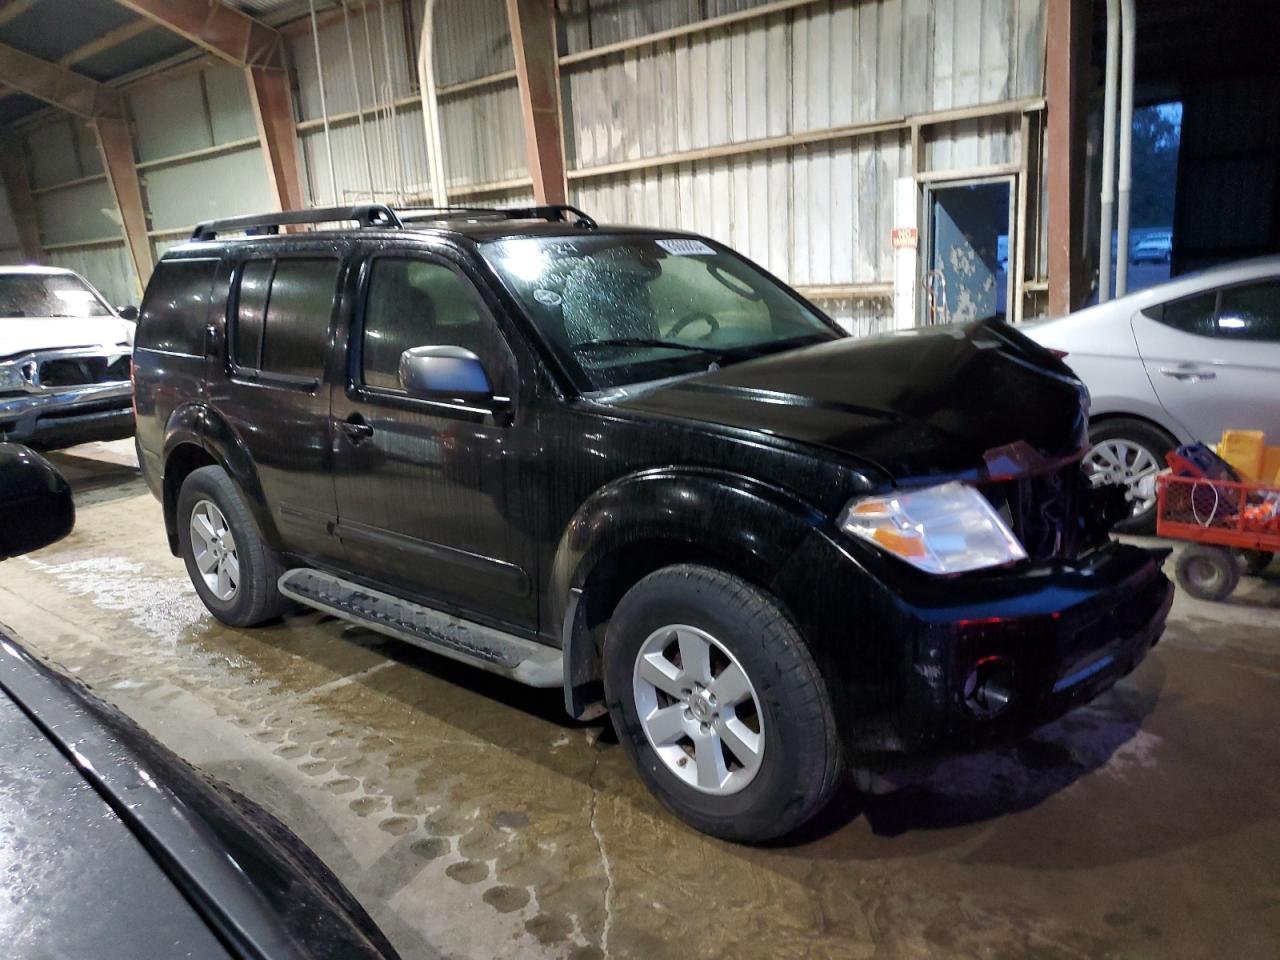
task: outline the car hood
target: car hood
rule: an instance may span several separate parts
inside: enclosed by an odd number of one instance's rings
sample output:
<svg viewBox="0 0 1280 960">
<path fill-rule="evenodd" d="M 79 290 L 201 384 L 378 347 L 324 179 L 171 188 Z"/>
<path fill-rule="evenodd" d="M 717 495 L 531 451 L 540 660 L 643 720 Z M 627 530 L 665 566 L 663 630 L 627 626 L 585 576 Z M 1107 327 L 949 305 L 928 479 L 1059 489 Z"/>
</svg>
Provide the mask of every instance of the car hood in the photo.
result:
<svg viewBox="0 0 1280 960">
<path fill-rule="evenodd" d="M 114 317 L 79 318 L 61 317 L 0 317 L 0 359 L 19 355 L 38 350 L 105 346 L 118 352 L 130 352 L 133 336 L 134 323 Z"/>
<path fill-rule="evenodd" d="M 1027 445 L 1034 451 L 1029 460 L 1071 457 L 1083 447 L 1087 420 L 1086 390 L 1059 360 L 1004 323 L 980 322 L 915 330 L 867 340 L 844 339 L 748 361 L 676 381 L 612 401 L 623 410 L 759 431 L 830 452 L 880 469 L 896 482 L 908 484 L 942 476 L 979 478 L 990 473 L 1016 472 L 1007 459 L 998 471 L 989 453 L 1018 444 L 1017 462 L 1029 468 Z"/>
</svg>

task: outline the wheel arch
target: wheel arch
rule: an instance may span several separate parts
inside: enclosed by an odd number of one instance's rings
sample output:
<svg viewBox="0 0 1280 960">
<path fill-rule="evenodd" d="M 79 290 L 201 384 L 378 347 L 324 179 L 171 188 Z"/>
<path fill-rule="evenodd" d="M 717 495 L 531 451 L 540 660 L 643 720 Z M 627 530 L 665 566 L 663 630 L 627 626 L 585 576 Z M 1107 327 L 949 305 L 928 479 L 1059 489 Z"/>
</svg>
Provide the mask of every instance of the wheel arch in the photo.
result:
<svg viewBox="0 0 1280 960">
<path fill-rule="evenodd" d="M 564 659 L 566 710 L 577 719 L 598 714 L 602 702 L 600 648 L 602 629 L 624 594 L 647 574 L 678 563 L 694 563 L 713 567 L 774 594 L 772 581 L 821 516 L 791 494 L 751 479 L 721 471 L 662 469 L 630 475 L 604 487 L 585 502 L 568 525 L 556 550 L 547 598 L 552 612 L 552 628 L 560 636 Z M 787 598 L 774 596 L 785 607 Z"/>
<path fill-rule="evenodd" d="M 224 470 L 240 490 L 265 541 L 274 549 L 280 549 L 280 537 L 268 510 L 253 460 L 242 440 L 216 411 L 206 406 L 184 410 L 180 421 L 171 420 L 166 436 L 162 489 L 165 526 L 171 552 L 178 556 L 177 504 L 182 485 L 191 472 L 205 466 L 218 466 Z"/>
<path fill-rule="evenodd" d="M 1143 424 L 1171 438 L 1175 446 L 1180 443 L 1189 441 L 1190 435 L 1182 426 L 1166 416 L 1162 418 L 1156 411 L 1146 410 L 1140 412 L 1129 409 L 1109 407 L 1098 413 L 1091 413 L 1089 419 L 1089 429 L 1120 420 L 1132 420 Z"/>
</svg>

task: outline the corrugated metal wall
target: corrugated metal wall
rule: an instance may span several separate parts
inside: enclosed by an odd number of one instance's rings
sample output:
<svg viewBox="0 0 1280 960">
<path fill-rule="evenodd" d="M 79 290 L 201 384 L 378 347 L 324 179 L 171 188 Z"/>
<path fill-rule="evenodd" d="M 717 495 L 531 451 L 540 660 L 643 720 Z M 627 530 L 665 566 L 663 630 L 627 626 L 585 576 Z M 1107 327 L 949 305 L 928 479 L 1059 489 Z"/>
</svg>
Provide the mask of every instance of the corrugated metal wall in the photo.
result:
<svg viewBox="0 0 1280 960">
<path fill-rule="evenodd" d="M 893 256 L 889 240 L 895 178 L 1015 164 L 1024 156 L 1016 114 L 925 125 L 920 157 L 912 157 L 911 117 L 1038 96 L 1043 90 L 1044 0 L 818 0 L 598 56 L 589 51 L 762 6 L 765 0 L 563 0 L 559 5 L 565 138 L 572 200 L 603 220 L 702 230 L 732 245 L 793 284 L 808 287 L 855 330 L 872 330 L 887 320 Z M 425 201 L 431 180 L 415 71 L 422 1 L 352 9 L 348 26 L 330 11 L 319 37 L 336 188 L 331 188 L 316 59 L 309 30 L 290 32 L 288 55 L 296 77 L 301 163 L 307 199 L 312 205 L 365 199 Z M 180 71 L 130 90 L 139 164 L 157 256 L 198 219 L 265 209 L 272 205 L 243 75 L 230 66 Z M 447 183 L 457 203 L 525 202 L 532 199 L 505 0 L 438 0 L 434 50 Z M 63 120 L 27 132 L 27 146 L 44 241 L 92 265 L 97 283 L 119 283 L 123 250 L 115 208 L 82 124 Z M 827 139 L 820 131 L 862 123 L 888 126 L 864 135 Z M 715 155 L 764 138 L 779 138 L 773 149 Z M 363 140 L 356 105 L 365 108 Z M 620 162 L 636 169 L 600 170 Z"/>
<path fill-rule="evenodd" d="M 289 40 L 289 57 L 296 74 L 304 189 L 311 205 L 369 200 L 371 178 L 376 199 L 394 201 L 429 190 L 429 166 L 420 106 L 416 98 L 416 42 L 409 33 L 401 4 L 390 3 L 358 12 L 353 10 L 346 25 L 341 19 L 328 23 L 319 31 L 320 59 L 323 69 L 325 105 L 329 115 L 336 195 L 330 180 L 324 129 L 318 122 L 322 117 L 319 74 L 311 31 L 295 33 Z M 365 109 L 363 141 L 357 112 L 357 103 Z"/>
<path fill-rule="evenodd" d="M 897 121 L 906 117 L 1039 95 L 1043 86 L 1043 4 L 1035 0 L 828 0 L 562 67 L 568 164 L 576 170 L 850 125 Z M 614 221 L 653 223 L 704 231 L 738 248 L 796 286 L 884 284 L 892 279 L 891 223 L 893 179 L 914 173 L 909 132 L 904 130 L 722 159 L 708 159 L 573 182 L 574 201 L 597 216 Z M 759 5 L 753 1 L 711 5 L 693 0 L 621 4 L 605 0 L 572 0 L 564 17 L 569 54 Z M 1017 116 L 963 121 L 926 129 L 919 170 L 936 172 L 1019 162 Z M 888 318 L 887 302 L 840 299 L 827 302 L 857 331 Z"/>
<path fill-rule="evenodd" d="M 134 88 L 127 97 L 134 122 L 135 147 L 155 257 L 202 219 L 271 210 L 273 202 L 244 75 L 236 67 L 220 65 L 197 70 L 189 70 Z"/>
<path fill-rule="evenodd" d="M 449 87 L 514 70 L 514 56 L 510 39 L 505 0 L 439 0 L 436 8 L 434 42 L 437 87 L 441 90 L 440 110 L 444 149 L 446 182 L 449 189 L 527 179 L 528 170 L 519 93 L 515 76 L 474 88 L 453 90 Z M 518 202 L 532 191 L 519 187 L 485 196 L 483 202 Z"/>
<path fill-rule="evenodd" d="M 114 304 L 136 303 L 139 297 L 137 280 L 124 243 L 119 214 L 105 176 L 93 132 L 85 121 L 63 114 L 24 131 L 19 141 L 26 163 L 46 263 L 82 272 Z"/>
<path fill-rule="evenodd" d="M 191 226 L 201 219 L 267 210 L 273 204 L 243 73 L 231 66 L 213 66 L 195 70 L 186 68 L 130 89 L 126 100 L 132 117 L 136 160 L 155 257 L 189 233 Z M 59 117 L 26 130 L 22 138 L 46 261 L 80 271 L 115 304 L 136 303 L 140 297 L 137 281 L 123 238 L 119 214 L 102 166 L 93 131 L 82 119 Z"/>
</svg>

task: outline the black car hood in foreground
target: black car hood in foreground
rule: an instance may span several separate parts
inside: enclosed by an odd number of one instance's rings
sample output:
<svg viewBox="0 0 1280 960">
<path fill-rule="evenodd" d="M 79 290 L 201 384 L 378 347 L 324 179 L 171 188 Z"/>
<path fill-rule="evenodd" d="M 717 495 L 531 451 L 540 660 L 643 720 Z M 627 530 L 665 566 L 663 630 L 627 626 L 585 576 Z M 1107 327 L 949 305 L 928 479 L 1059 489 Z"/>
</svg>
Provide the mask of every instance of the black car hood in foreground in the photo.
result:
<svg viewBox="0 0 1280 960">
<path fill-rule="evenodd" d="M 735 364 L 620 399 L 615 404 L 622 409 L 755 430 L 828 450 L 879 468 L 900 484 L 933 476 L 981 476 L 986 452 L 1022 441 L 1050 460 L 1070 456 L 1083 447 L 1087 420 L 1083 388 L 1062 362 L 1005 324 L 993 321 L 924 329 L 865 340 L 844 339 Z"/>
<path fill-rule="evenodd" d="M 0 767 L 0 923 L 5 958 L 93 957 L 97 960 L 165 960 L 174 957 L 229 960 L 397 960 L 397 954 L 358 904 L 306 846 L 261 808 L 204 777 L 145 733 L 123 714 L 92 696 L 82 685 L 37 661 L 0 631 L 0 727 L 6 759 Z"/>
</svg>

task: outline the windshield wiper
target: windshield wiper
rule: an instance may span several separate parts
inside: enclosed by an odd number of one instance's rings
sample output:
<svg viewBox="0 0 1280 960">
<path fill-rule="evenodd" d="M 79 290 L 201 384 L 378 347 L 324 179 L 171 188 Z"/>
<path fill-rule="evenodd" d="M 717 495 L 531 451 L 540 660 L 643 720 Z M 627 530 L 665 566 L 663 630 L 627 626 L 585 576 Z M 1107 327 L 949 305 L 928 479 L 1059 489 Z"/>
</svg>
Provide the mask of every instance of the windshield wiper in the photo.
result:
<svg viewBox="0 0 1280 960">
<path fill-rule="evenodd" d="M 705 345 L 701 346 L 651 338 L 639 338 L 624 337 L 591 339 L 574 344 L 570 348 L 576 352 L 608 347 L 642 347 L 665 348 L 690 352 L 704 353 L 715 358 L 750 359 L 767 353 L 778 344 L 769 342 L 752 345 L 728 346 Z"/>
<path fill-rule="evenodd" d="M 718 351 L 704 347 L 652 338 L 641 338 L 623 337 L 621 338 L 598 338 L 582 341 L 571 345 L 571 349 L 577 352 L 606 347 L 641 347 L 666 348 L 686 351 L 710 353 Z"/>
</svg>

